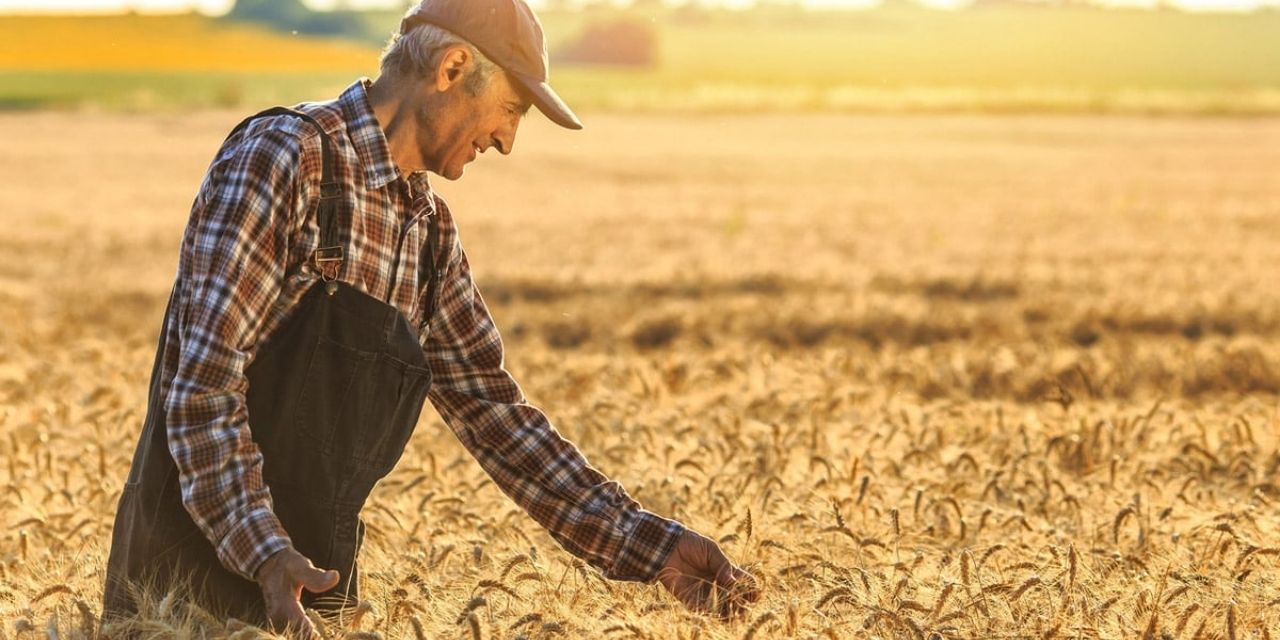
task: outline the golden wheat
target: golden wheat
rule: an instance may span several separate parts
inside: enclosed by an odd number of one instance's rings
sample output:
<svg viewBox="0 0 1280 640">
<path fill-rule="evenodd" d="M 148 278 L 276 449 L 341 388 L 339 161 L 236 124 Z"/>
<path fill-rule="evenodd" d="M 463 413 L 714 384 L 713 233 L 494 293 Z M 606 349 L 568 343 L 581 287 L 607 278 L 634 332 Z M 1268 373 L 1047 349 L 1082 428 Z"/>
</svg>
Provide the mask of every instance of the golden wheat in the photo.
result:
<svg viewBox="0 0 1280 640">
<path fill-rule="evenodd" d="M 1109 118 L 841 117 L 629 118 L 589 113 L 587 133 L 570 139 L 535 118 L 523 125 L 520 151 L 498 163 L 473 165 L 458 184 L 436 181 L 460 223 L 471 262 L 508 347 L 507 365 L 562 432 L 645 505 L 707 534 L 760 579 L 764 596 L 746 616 L 725 623 L 687 612 L 656 585 L 612 583 L 566 553 L 489 481 L 429 406 L 399 466 L 378 486 L 367 507 L 359 608 L 341 620 L 310 615 L 326 638 L 642 638 L 691 640 L 1005 637 L 1011 629 L 1035 638 L 1270 638 L 1280 623 L 1280 516 L 1275 512 L 1280 466 L 1280 293 L 1271 283 L 1280 244 L 1280 123 L 1273 120 L 1150 120 Z M 112 517 L 145 411 L 147 376 L 190 197 L 222 135 L 241 113 L 211 112 L 161 118 L 85 113 L 0 114 L 8 182 L 0 196 L 0 438 L 0 624 L 8 637 L 93 637 Z M 142 593 L 144 616 L 116 627 L 158 636 L 265 637 L 264 630 L 213 617 L 164 590 Z M 94 158 L 77 150 L 93 139 Z"/>
</svg>

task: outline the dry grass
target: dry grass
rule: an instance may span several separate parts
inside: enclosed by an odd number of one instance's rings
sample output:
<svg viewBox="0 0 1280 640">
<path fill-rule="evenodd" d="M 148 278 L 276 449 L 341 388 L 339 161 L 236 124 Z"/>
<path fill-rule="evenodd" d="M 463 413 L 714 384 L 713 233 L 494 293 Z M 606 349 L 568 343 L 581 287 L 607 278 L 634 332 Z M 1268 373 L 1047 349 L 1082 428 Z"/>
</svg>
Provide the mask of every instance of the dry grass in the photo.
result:
<svg viewBox="0 0 1280 640">
<path fill-rule="evenodd" d="M 607 583 L 572 558 L 495 489 L 429 408 L 404 459 L 367 505 L 366 606 L 357 619 L 324 623 L 333 638 L 1267 638 L 1280 629 L 1279 347 L 1280 122 L 1095 118 L 873 117 L 621 118 L 587 114 L 585 133 L 562 132 L 532 118 L 512 158 L 485 158 L 458 184 L 436 181 L 456 212 L 479 280 L 508 342 L 510 365 L 527 392 L 588 455 L 648 506 L 705 531 L 761 577 L 766 596 L 746 619 L 725 626 L 683 612 L 659 588 Z M 82 617 L 96 614 L 111 517 L 139 428 L 154 345 L 189 201 L 212 152 L 238 112 L 164 118 L 38 114 L 2 116 L 0 215 L 0 514 L 0 637 L 84 637 Z M 145 623 L 157 637 L 181 633 L 252 638 L 257 632 L 208 620 L 171 597 L 157 599 Z"/>
</svg>

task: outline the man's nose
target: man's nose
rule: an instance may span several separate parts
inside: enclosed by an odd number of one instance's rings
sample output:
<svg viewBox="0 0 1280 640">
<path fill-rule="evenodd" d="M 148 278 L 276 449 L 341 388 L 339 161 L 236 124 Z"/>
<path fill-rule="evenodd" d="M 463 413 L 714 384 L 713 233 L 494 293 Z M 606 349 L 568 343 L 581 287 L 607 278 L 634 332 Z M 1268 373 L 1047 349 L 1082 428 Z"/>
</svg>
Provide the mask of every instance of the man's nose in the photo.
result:
<svg viewBox="0 0 1280 640">
<path fill-rule="evenodd" d="M 495 131 L 493 135 L 494 146 L 504 155 L 509 155 L 513 147 L 519 123 L 518 120 Z"/>
<path fill-rule="evenodd" d="M 514 135 L 505 136 L 500 134 L 493 136 L 494 147 L 498 149 L 503 155 L 508 155 L 511 153 L 514 142 Z"/>
</svg>

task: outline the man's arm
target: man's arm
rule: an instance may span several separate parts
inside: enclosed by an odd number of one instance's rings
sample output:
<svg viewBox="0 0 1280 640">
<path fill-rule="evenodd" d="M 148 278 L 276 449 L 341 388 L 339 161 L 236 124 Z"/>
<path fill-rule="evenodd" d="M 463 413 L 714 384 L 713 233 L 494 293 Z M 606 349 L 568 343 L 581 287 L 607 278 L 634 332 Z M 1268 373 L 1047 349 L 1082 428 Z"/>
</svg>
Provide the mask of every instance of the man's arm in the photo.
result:
<svg viewBox="0 0 1280 640">
<path fill-rule="evenodd" d="M 447 424 L 504 493 L 508 495 L 546 529 L 566 550 L 602 571 L 610 579 L 647 582 L 654 580 L 686 528 L 680 523 L 645 510 L 619 485 L 588 464 L 574 444 L 562 437 L 539 409 L 529 404 L 515 381 L 503 366 L 503 342 L 472 279 L 467 258 L 459 243 L 455 243 L 441 287 L 437 310 L 431 321 L 425 352 L 434 377 L 429 397 Z"/>
<path fill-rule="evenodd" d="M 179 271 L 181 296 L 176 318 L 180 347 L 177 369 L 165 405 L 169 449 L 178 469 L 183 505 L 215 549 L 224 567 L 252 581 L 259 566 L 272 554 L 291 546 L 291 541 L 272 509 L 271 497 L 262 477 L 262 458 L 249 430 L 246 399 L 248 354 L 260 337 L 260 327 L 278 294 L 286 269 L 288 222 L 301 198 L 299 180 L 303 141 L 297 135 L 276 129 L 254 134 L 251 127 L 231 152 L 225 148 L 210 168 L 192 211 L 184 238 Z"/>
</svg>

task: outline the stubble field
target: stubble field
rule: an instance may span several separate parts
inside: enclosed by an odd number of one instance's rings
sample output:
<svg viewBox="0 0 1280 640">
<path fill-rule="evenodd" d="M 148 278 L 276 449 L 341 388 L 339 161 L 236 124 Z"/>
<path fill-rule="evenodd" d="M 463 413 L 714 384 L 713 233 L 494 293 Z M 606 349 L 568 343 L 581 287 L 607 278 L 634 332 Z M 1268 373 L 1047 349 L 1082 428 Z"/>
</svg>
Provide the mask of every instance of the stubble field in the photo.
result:
<svg viewBox="0 0 1280 640">
<path fill-rule="evenodd" d="M 584 132 L 561 131 L 531 116 L 511 157 L 485 156 L 456 184 L 433 179 L 451 204 L 478 279 L 508 345 L 508 365 L 529 396 L 590 459 L 646 505 L 714 537 L 761 580 L 765 596 L 744 619 L 726 625 L 684 611 L 658 587 L 606 582 L 568 555 L 492 485 L 428 405 L 400 467 L 381 484 L 365 509 L 364 612 L 327 628 L 334 637 L 549 638 L 1267 638 L 1280 631 L 1280 344 L 1280 120 L 931 116 L 587 116 Z M 0 114 L 0 522 L 0 638 L 84 637 L 82 617 L 97 614 L 113 512 L 142 420 L 151 361 L 189 204 L 208 161 L 239 111 L 186 115 Z M 144 623 L 159 637 L 257 633 L 209 620 L 173 598 L 157 602 Z"/>
</svg>

